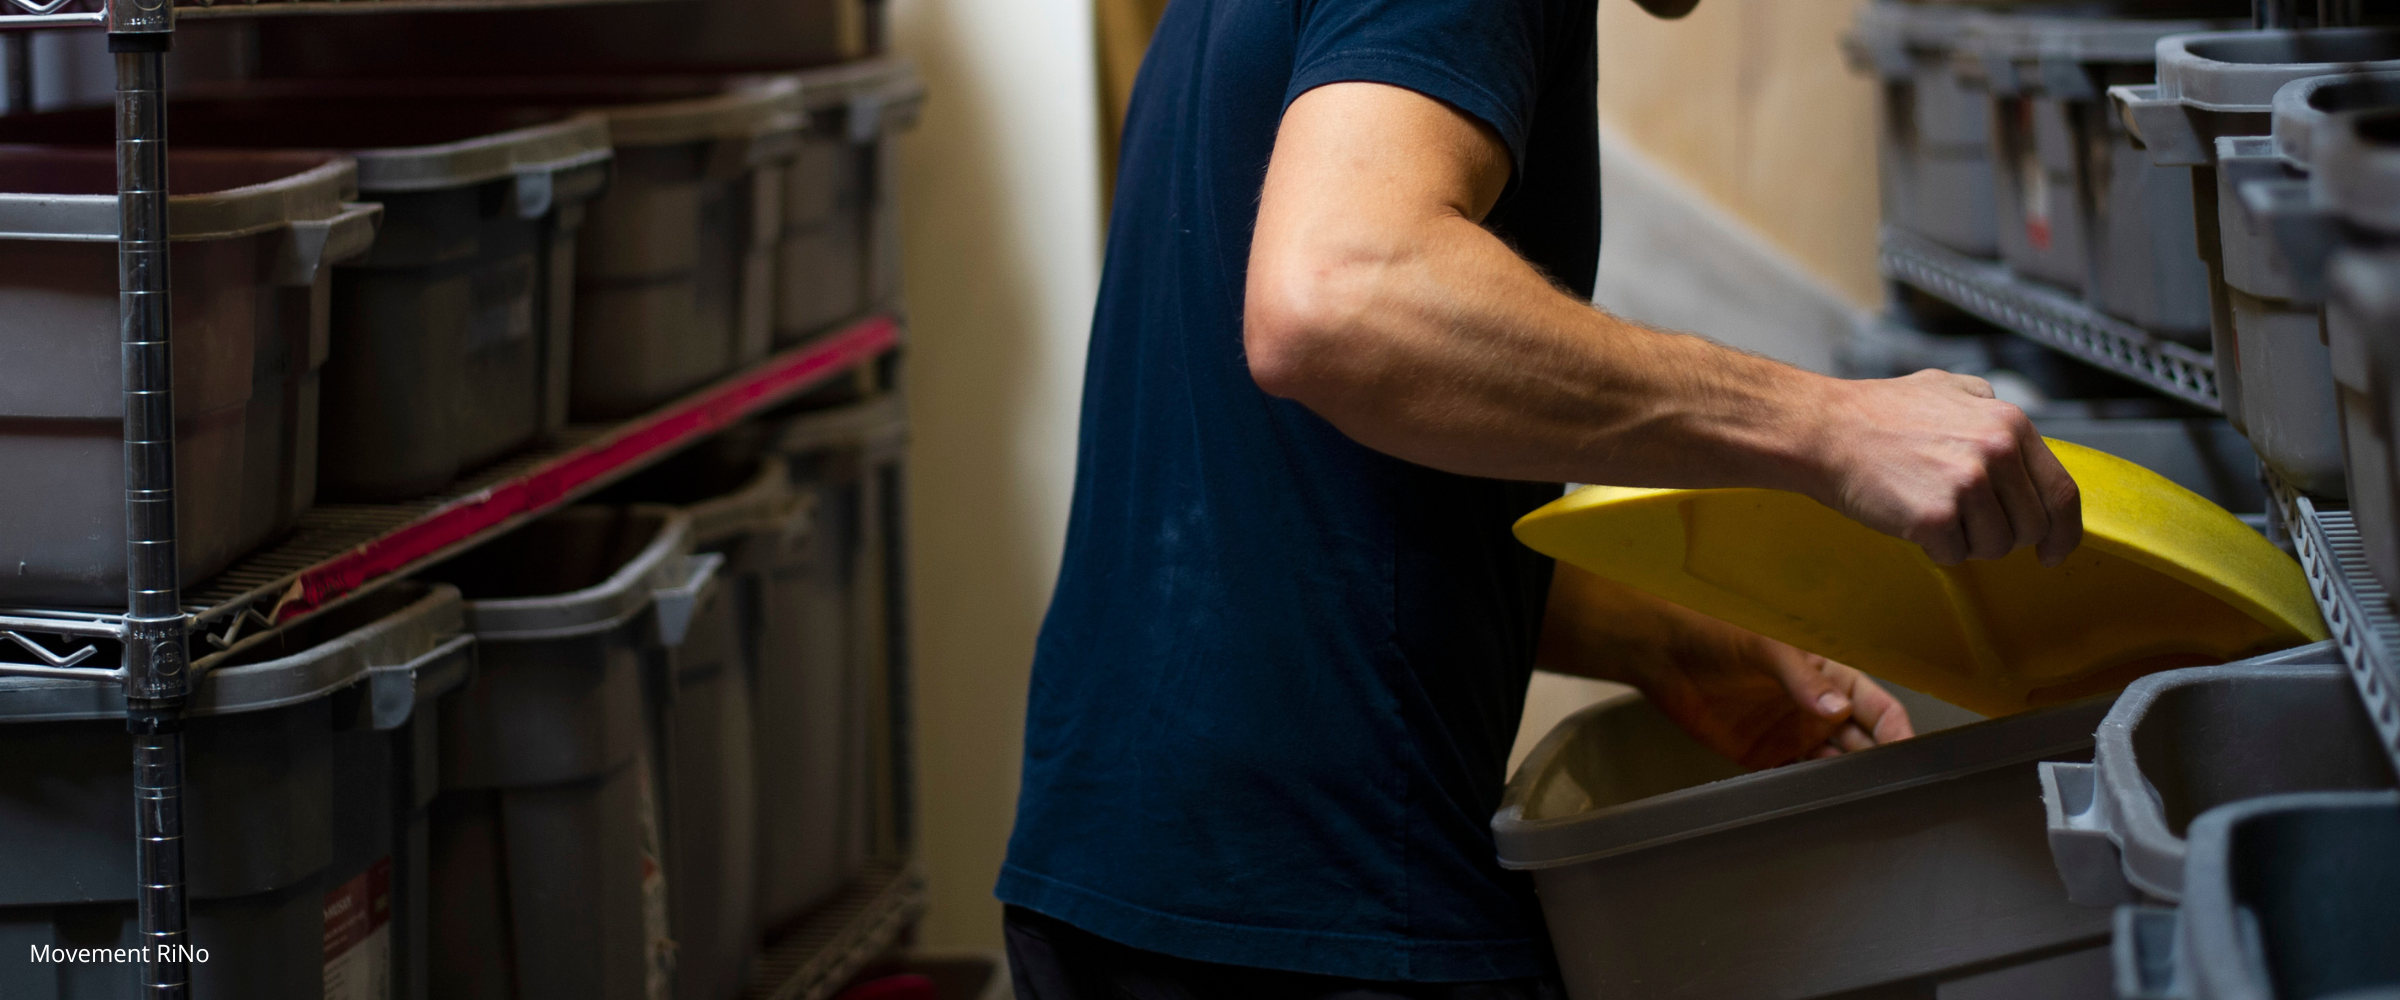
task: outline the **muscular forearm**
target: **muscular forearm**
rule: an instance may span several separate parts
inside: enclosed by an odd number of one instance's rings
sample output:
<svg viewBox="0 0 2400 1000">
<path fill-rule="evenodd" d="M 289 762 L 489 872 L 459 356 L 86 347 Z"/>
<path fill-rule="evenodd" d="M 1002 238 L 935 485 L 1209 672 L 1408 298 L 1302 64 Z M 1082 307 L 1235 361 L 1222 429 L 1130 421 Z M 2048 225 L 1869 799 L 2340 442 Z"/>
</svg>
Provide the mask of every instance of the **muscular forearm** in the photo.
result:
<svg viewBox="0 0 2400 1000">
<path fill-rule="evenodd" d="M 1509 180 L 1508 150 L 1489 129 L 1423 96 L 1378 84 L 1346 83 L 1311 90 L 1288 108 L 1263 188 L 1247 277 L 1243 339 L 1251 372 L 1265 391 L 1299 401 L 1366 446 L 1433 467 L 1470 475 L 1668 487 L 1756 486 L 1800 491 L 1867 525 L 1922 545 L 1937 562 L 1997 557 L 2029 544 L 2055 565 L 2081 540 L 2077 489 L 2021 411 L 1995 400 L 1982 380 L 1930 371 L 1898 379 L 1855 381 L 1829 379 L 1693 337 L 1651 330 L 1607 315 L 1559 290 L 1480 223 Z"/>
<path fill-rule="evenodd" d="M 1655 331 L 1607 314 L 1559 290 L 1495 236 L 1459 212 L 1436 210 L 1417 217 L 1287 219 L 1292 227 L 1319 231 L 1263 233 L 1253 269 L 1248 337 L 1253 368 L 1269 391 L 1298 399 L 1363 444 L 1436 468 L 1481 476 L 1685 487 L 1764 485 L 1812 491 L 1804 459 L 1838 382 L 1687 335 Z"/>
</svg>

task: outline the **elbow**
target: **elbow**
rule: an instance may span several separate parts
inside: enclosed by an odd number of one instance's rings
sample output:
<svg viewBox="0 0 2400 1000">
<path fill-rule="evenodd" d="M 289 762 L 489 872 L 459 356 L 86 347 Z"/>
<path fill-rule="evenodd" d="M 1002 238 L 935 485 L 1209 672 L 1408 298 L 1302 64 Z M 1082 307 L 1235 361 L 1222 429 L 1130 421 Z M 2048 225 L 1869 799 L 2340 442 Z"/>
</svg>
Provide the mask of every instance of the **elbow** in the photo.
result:
<svg viewBox="0 0 2400 1000">
<path fill-rule="evenodd" d="M 1248 283 L 1243 316 L 1243 342 L 1247 367 L 1257 385 L 1268 394 L 1312 405 L 1340 388 L 1355 357 L 1342 345 L 1352 340 L 1361 309 L 1322 268 L 1272 267 L 1254 270 Z"/>
</svg>

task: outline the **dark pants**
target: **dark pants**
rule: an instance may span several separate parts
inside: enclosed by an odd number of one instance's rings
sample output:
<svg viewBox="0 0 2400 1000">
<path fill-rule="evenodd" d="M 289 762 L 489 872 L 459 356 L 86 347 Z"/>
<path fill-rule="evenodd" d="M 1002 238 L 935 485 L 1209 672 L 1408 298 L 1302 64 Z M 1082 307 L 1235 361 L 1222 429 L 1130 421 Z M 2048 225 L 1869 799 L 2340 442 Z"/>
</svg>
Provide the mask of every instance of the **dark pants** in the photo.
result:
<svg viewBox="0 0 2400 1000">
<path fill-rule="evenodd" d="M 1194 961 L 1142 950 L 1115 943 L 1034 911 L 1009 906 L 1004 919 L 1007 952 L 1017 1000 L 1357 1000 L 1564 1000 L 1564 990 L 1552 979 L 1534 979 L 1479 983 L 1430 984 L 1373 982 Z"/>
</svg>

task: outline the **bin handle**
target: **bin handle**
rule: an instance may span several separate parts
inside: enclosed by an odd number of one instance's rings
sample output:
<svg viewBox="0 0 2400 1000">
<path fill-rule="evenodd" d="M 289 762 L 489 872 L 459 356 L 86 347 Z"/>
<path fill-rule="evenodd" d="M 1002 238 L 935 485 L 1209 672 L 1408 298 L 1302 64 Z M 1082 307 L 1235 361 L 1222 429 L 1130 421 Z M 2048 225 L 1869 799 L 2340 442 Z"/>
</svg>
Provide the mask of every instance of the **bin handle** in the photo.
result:
<svg viewBox="0 0 2400 1000">
<path fill-rule="evenodd" d="M 2125 1000 L 2189 1000 L 2178 966 L 2179 911 L 2169 908 L 2131 905 L 2118 907 L 2114 914 L 2111 955 L 2117 996 Z"/>
<path fill-rule="evenodd" d="M 2054 865 L 2073 904 L 2102 907 L 2131 902 L 2133 897 L 2123 873 L 2120 851 L 2100 804 L 2097 766 L 2091 763 L 2041 762 L 2037 768 L 2045 814 L 2047 837 Z"/>
<path fill-rule="evenodd" d="M 411 718 L 416 705 L 446 693 L 464 684 L 476 670 L 473 634 L 461 634 L 444 641 L 429 651 L 402 664 L 369 667 L 370 698 L 374 729 L 381 731 L 396 729 Z"/>
<path fill-rule="evenodd" d="M 686 564 L 687 576 L 683 583 L 653 591 L 653 605 L 660 643 L 667 648 L 679 648 L 688 636 L 690 624 L 724 562 L 724 554 L 711 552 L 691 555 Z"/>
<path fill-rule="evenodd" d="M 307 287 L 313 285 L 322 265 L 346 260 L 366 252 L 373 242 L 383 209 L 381 203 L 344 203 L 340 212 L 330 218 L 292 221 L 285 229 L 285 236 L 277 250 L 271 273 L 275 284 L 287 287 Z"/>
<path fill-rule="evenodd" d="M 2284 260 L 2285 270 L 2292 283 L 2293 301 L 2306 306 L 2322 303 L 2325 296 L 2325 267 L 2339 236 L 2331 215 L 2314 203 L 2308 181 L 2291 179 L 2261 179 L 2242 182 L 2237 190 L 2240 208 L 2253 228 L 2266 231 Z"/>
<path fill-rule="evenodd" d="M 2209 154 L 2180 99 L 2161 97 L 2158 85 L 2115 85 L 2108 88 L 2108 97 L 2117 107 L 2136 144 L 2148 151 L 2154 165 L 2161 166 L 2206 166 L 2209 162 Z"/>
</svg>

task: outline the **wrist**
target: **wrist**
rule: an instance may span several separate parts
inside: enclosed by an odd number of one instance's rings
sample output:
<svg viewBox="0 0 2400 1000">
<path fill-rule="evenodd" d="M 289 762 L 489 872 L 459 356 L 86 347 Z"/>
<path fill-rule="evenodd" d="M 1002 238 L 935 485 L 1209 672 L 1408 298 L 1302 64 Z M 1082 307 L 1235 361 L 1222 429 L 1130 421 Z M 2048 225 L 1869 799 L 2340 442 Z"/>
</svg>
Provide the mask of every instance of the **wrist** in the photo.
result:
<svg viewBox="0 0 2400 1000">
<path fill-rule="evenodd" d="M 1761 485 L 1802 494 L 1832 506 L 1839 479 L 1840 453 L 1849 435 L 1844 429 L 1853 410 L 1857 383 L 1807 372 L 1795 372 L 1795 384 L 1781 387 L 1778 411 L 1766 429 Z"/>
</svg>

